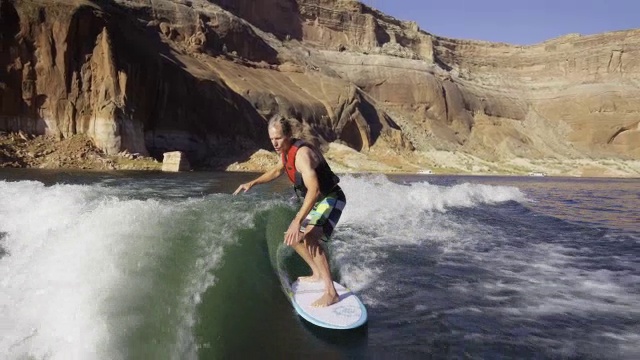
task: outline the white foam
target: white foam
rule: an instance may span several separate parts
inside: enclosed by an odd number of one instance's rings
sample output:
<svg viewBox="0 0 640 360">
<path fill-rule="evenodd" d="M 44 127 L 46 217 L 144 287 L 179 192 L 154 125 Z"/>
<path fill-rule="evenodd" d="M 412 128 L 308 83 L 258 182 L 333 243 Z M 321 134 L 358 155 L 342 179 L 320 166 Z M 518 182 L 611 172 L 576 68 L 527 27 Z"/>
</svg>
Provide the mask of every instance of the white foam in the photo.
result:
<svg viewBox="0 0 640 360">
<path fill-rule="evenodd" d="M 107 318 L 108 310 L 106 301 L 120 287 L 132 287 L 143 291 L 151 285 L 143 279 L 128 276 L 132 266 L 143 267 L 145 262 L 153 260 L 153 251 L 147 256 L 134 259 L 135 255 L 148 250 L 147 245 L 154 240 L 153 228 L 168 212 L 167 208 L 154 201 L 121 201 L 111 196 L 106 189 L 84 186 L 59 185 L 48 187 L 36 182 L 5 183 L 0 182 L 0 229 L 6 232 L 5 246 L 9 254 L 0 261 L 0 287 L 0 322 L 5 327 L 0 342 L 0 352 L 14 357 L 27 356 L 58 359 L 81 358 L 120 358 L 109 347 L 109 339 L 115 336 Z"/>
<path fill-rule="evenodd" d="M 216 281 L 210 271 L 220 264 L 224 245 L 234 241 L 233 229 L 246 225 L 252 218 L 249 214 L 242 220 L 236 215 L 246 213 L 246 204 L 230 204 L 227 208 L 237 210 L 211 215 L 211 207 L 218 208 L 220 199 L 177 200 L 167 201 L 126 199 L 116 189 L 97 186 L 57 185 L 49 187 L 37 182 L 0 183 L 0 231 L 5 233 L 2 246 L 9 253 L 0 259 L 0 358 L 95 359 L 121 359 L 127 356 L 127 339 L 142 326 L 150 326 L 145 311 L 153 300 L 153 306 L 166 306 L 167 316 L 176 327 L 175 337 L 156 347 L 167 350 L 176 358 L 196 358 L 196 348 L 192 330 L 200 295 Z M 180 235 L 192 242 L 193 262 L 184 265 L 184 281 L 179 281 L 180 288 L 176 289 L 175 300 L 156 299 L 154 293 L 158 291 L 157 274 L 177 246 L 181 246 Z"/>
<path fill-rule="evenodd" d="M 181 325 L 178 331 L 176 345 L 171 358 L 178 359 L 198 359 L 197 349 L 198 345 L 194 337 L 193 332 L 197 319 L 197 307 L 201 301 L 201 296 L 207 289 L 215 284 L 216 278 L 212 273 L 222 262 L 224 246 L 237 241 L 235 234 L 236 230 L 252 226 L 256 213 L 265 207 L 269 208 L 280 203 L 272 201 L 259 202 L 258 206 L 250 207 L 251 211 L 247 211 L 246 201 L 239 197 L 231 201 L 226 195 L 213 195 L 204 199 L 191 201 L 188 207 L 195 214 L 199 214 L 207 219 L 199 223 L 203 226 L 194 235 L 198 243 L 199 255 L 189 276 L 182 297 L 180 313 L 182 314 Z M 215 234 L 216 242 L 211 239 L 211 234 Z M 211 211 L 215 211 L 215 216 L 211 216 Z M 224 207 L 225 211 L 221 211 Z"/>
<path fill-rule="evenodd" d="M 343 282 L 355 291 L 361 290 L 375 283 L 379 293 L 386 291 L 386 285 L 379 279 L 384 269 L 378 265 L 386 255 L 386 249 L 391 246 L 417 245 L 437 242 L 443 244 L 445 248 L 466 246 L 473 238 L 473 234 L 483 230 L 481 226 L 470 230 L 447 214 L 450 209 L 472 207 L 509 201 L 526 202 L 524 194 L 514 187 L 479 185 L 466 183 L 449 187 L 433 185 L 426 182 L 413 183 L 409 185 L 396 184 L 381 174 L 363 177 L 343 176 L 340 183 L 347 197 L 347 204 L 333 237 L 332 247 L 335 266 L 339 268 Z M 378 303 L 374 297 L 369 297 L 364 299 L 370 305 Z"/>
<path fill-rule="evenodd" d="M 360 178 L 345 176 L 340 183 L 347 197 L 347 204 L 332 241 L 334 259 L 346 285 L 357 290 L 364 290 L 366 304 L 375 306 L 394 287 L 384 276 L 388 261 L 384 260 L 393 247 L 414 247 L 428 252 L 431 245 L 438 251 L 432 256 L 440 268 L 457 267 L 463 262 L 482 271 L 488 281 L 452 283 L 449 290 L 464 297 L 475 296 L 496 304 L 481 310 L 520 318 L 539 319 L 550 316 L 571 314 L 582 317 L 640 316 L 640 299 L 635 292 L 640 279 L 633 271 L 591 270 L 580 266 L 582 261 L 589 261 L 594 256 L 585 249 L 566 248 L 560 244 L 536 241 L 529 244 L 514 243 L 515 239 L 498 225 L 492 226 L 473 217 L 462 217 L 452 210 L 459 208 L 472 208 L 509 201 L 529 202 L 518 188 L 508 187 L 465 184 L 442 187 L 423 182 L 406 185 L 392 183 L 383 176 Z M 619 330 L 607 329 L 610 333 L 622 338 L 620 348 L 624 353 L 633 353 L 632 349 L 626 348 L 629 328 Z M 605 260 L 629 268 L 637 268 L 633 259 L 621 257 Z M 596 331 L 608 331 L 605 326 Z"/>
<path fill-rule="evenodd" d="M 491 235 L 494 246 L 490 252 L 482 253 L 465 251 L 461 252 L 476 267 L 487 273 L 485 281 L 459 283 L 449 289 L 455 293 L 495 302 L 495 306 L 488 305 L 482 310 L 502 316 L 536 322 L 555 317 L 562 318 L 592 319 L 595 324 L 601 319 L 630 318 L 640 318 L 640 300 L 636 292 L 640 277 L 631 270 L 620 270 L 592 269 L 584 264 L 592 264 L 594 260 L 588 249 L 576 249 L 553 243 L 536 243 L 521 247 L 510 247 L 508 236 L 500 236 L 494 231 Z M 634 328 L 627 325 L 616 326 L 604 323 L 593 328 L 584 342 L 588 344 L 601 344 L 609 347 L 602 350 L 620 352 L 623 358 L 631 358 L 639 351 L 633 347 L 629 331 Z M 568 341 L 553 345 L 562 353 L 576 354 L 575 342 Z M 608 264 L 612 262 L 633 268 L 635 259 L 631 258 L 607 259 Z M 583 330 L 579 322 L 574 324 L 568 319 L 567 327 L 576 326 L 576 331 Z"/>
<path fill-rule="evenodd" d="M 92 320 L 98 313 L 91 298 L 93 292 L 85 283 L 96 284 L 91 277 L 99 275 L 87 263 L 87 249 L 91 244 L 87 236 L 78 237 L 73 231 L 81 217 L 95 209 L 89 208 L 87 199 L 91 194 L 85 187 L 55 186 L 47 189 L 42 184 L 34 182 L 8 183 L 0 181 L 0 229 L 6 232 L 5 246 L 9 254 L 0 261 L 0 287 L 0 322 L 3 326 L 3 335 L 0 339 L 0 354 L 42 357 L 46 355 L 56 358 L 78 358 L 83 355 L 82 350 L 97 349 L 96 338 L 105 338 L 106 326 L 96 326 Z"/>
<path fill-rule="evenodd" d="M 355 213 L 350 213 L 350 216 L 364 217 L 372 214 L 377 217 L 381 215 L 396 216 L 400 214 L 414 213 L 422 211 L 438 211 L 443 212 L 449 209 L 472 207 L 484 204 L 495 204 L 509 201 L 526 202 L 526 197 L 518 188 L 509 186 L 493 186 L 489 185 L 465 183 L 452 186 L 444 186 L 434 185 L 427 182 L 419 182 L 408 184 L 399 184 L 391 181 L 383 175 L 376 175 L 363 177 L 343 176 L 340 183 L 349 201 L 359 204 L 368 204 Z"/>
<path fill-rule="evenodd" d="M 448 218 L 445 214 L 451 209 L 472 207 L 509 201 L 526 201 L 524 194 L 514 187 L 463 184 L 450 187 L 432 185 L 426 182 L 405 185 L 393 183 L 382 175 L 360 178 L 346 176 L 340 181 L 347 198 L 347 207 L 344 211 L 338 228 L 343 228 L 342 225 L 355 226 L 360 230 L 366 229 L 368 233 L 374 233 L 384 237 L 383 244 L 389 244 L 389 237 L 393 238 L 392 243 L 400 244 L 407 243 L 421 243 L 425 233 L 446 235 L 452 229 L 448 226 L 441 226 L 440 221 Z M 368 242 L 376 243 L 377 239 L 368 238 Z"/>
<path fill-rule="evenodd" d="M 487 290 L 492 291 L 510 289 L 523 295 L 525 300 L 518 311 L 532 316 L 543 316 L 566 313 L 583 314 L 605 313 L 620 314 L 640 314 L 640 299 L 621 284 L 628 283 L 639 283 L 640 277 L 627 272 L 583 269 L 578 264 L 580 257 L 575 255 L 569 256 L 565 254 L 573 250 L 556 244 L 542 244 L 532 244 L 525 252 L 521 249 L 493 252 L 490 259 L 483 259 L 491 262 L 492 268 L 502 277 L 517 280 L 507 284 L 484 284 Z M 511 271 L 518 268 L 518 272 Z"/>
</svg>

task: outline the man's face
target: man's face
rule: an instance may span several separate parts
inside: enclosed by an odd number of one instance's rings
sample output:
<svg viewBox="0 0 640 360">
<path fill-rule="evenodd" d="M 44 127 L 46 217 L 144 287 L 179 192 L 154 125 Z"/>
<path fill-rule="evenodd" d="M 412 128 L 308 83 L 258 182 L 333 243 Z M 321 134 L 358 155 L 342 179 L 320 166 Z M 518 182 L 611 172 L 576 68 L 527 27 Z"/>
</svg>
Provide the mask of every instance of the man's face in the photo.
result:
<svg viewBox="0 0 640 360">
<path fill-rule="evenodd" d="M 271 143 L 278 154 L 282 154 L 284 152 L 288 151 L 291 145 L 291 139 L 285 136 L 282 131 L 281 126 L 277 125 L 273 125 L 275 126 L 270 126 L 268 130 Z"/>
</svg>

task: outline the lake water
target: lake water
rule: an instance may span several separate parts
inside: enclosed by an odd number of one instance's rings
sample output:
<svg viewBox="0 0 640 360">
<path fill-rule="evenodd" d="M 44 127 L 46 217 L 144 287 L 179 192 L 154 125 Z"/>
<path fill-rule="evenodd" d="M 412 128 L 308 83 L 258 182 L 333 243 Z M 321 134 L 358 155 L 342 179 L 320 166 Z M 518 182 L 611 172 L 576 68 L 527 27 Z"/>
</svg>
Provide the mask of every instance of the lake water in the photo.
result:
<svg viewBox="0 0 640 360">
<path fill-rule="evenodd" d="M 417 359 L 434 358 L 493 359 L 529 358 L 548 359 L 640 359 L 640 180 L 514 177 L 342 175 L 341 184 L 349 201 L 330 245 L 332 268 L 337 280 L 359 294 L 369 311 L 369 324 L 354 331 L 323 330 L 307 323 L 296 315 L 282 290 L 276 272 L 273 254 L 281 246 L 283 232 L 297 209 L 285 178 L 235 197 L 229 194 L 242 182 L 250 180 L 256 174 L 199 172 L 173 174 L 149 172 L 77 172 L 0 169 L 0 359 Z"/>
</svg>

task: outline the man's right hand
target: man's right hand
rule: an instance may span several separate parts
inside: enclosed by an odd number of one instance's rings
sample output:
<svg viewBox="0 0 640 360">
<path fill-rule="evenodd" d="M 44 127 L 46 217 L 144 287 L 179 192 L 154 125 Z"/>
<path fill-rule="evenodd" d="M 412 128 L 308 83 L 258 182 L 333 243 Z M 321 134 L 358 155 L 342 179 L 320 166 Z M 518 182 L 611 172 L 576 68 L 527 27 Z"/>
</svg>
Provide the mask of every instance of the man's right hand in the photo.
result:
<svg viewBox="0 0 640 360">
<path fill-rule="evenodd" d="M 241 191 L 245 192 L 249 190 L 253 185 L 252 181 L 247 183 L 241 184 L 233 194 L 233 195 L 237 195 Z"/>
</svg>

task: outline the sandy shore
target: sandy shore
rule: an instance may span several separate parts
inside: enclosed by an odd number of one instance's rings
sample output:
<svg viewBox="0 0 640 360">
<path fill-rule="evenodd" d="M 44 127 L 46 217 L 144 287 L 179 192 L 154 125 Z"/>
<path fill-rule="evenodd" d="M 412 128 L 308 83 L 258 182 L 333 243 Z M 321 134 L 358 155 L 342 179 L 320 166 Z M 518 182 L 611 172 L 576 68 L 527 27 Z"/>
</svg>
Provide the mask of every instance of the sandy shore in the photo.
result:
<svg viewBox="0 0 640 360">
<path fill-rule="evenodd" d="M 331 143 L 324 156 L 335 171 L 341 173 L 419 173 L 479 175 L 517 175 L 589 177 L 640 177 L 640 160 L 602 159 L 532 159 L 516 158 L 504 161 L 490 162 L 466 153 L 434 150 L 424 151 L 415 151 L 399 154 L 387 149 L 375 149 L 365 152 L 359 152 L 341 144 Z M 124 152 L 116 155 L 106 155 L 92 145 L 91 141 L 81 135 L 62 140 L 42 136 L 34 137 L 18 133 L 0 133 L 0 167 L 37 168 L 55 169 L 60 168 L 103 170 L 161 170 L 162 163 L 154 159 Z M 236 162 L 217 170 L 262 172 L 274 166 L 280 160 L 274 151 L 260 150 L 250 156 L 248 160 L 240 163 Z"/>
<path fill-rule="evenodd" d="M 373 151 L 368 153 L 358 152 L 346 146 L 333 143 L 324 155 L 334 171 L 344 173 L 360 173 L 364 172 L 381 173 L 422 173 L 468 175 L 509 175 L 595 177 L 640 177 L 640 160 L 602 159 L 544 159 L 538 160 L 518 158 L 507 161 L 497 162 L 491 162 L 466 154 L 458 152 L 438 151 L 413 152 L 402 156 L 388 152 Z M 264 171 L 275 165 L 278 160 L 276 153 L 260 150 L 251 156 L 247 162 L 231 164 L 226 170 L 232 171 Z"/>
</svg>

